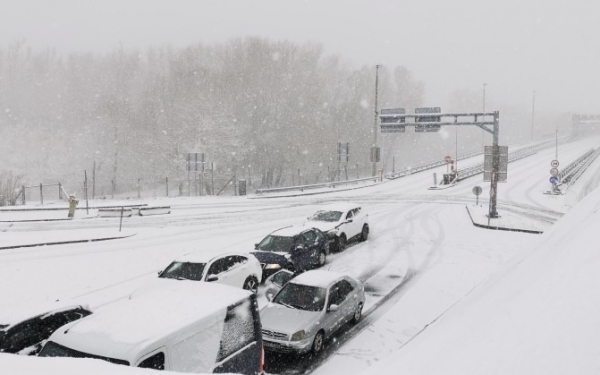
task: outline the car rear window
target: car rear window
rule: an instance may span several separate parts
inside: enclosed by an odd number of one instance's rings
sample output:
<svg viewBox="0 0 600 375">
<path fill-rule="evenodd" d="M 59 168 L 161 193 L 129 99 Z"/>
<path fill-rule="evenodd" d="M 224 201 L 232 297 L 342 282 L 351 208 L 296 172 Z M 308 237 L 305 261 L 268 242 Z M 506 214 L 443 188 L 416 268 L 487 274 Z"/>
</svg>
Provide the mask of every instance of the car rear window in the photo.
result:
<svg viewBox="0 0 600 375">
<path fill-rule="evenodd" d="M 221 361 L 253 342 L 258 341 L 256 325 L 255 324 L 256 312 L 252 300 L 246 298 L 242 303 L 229 307 L 226 316 L 221 340 L 219 353 L 217 361 Z"/>
</svg>

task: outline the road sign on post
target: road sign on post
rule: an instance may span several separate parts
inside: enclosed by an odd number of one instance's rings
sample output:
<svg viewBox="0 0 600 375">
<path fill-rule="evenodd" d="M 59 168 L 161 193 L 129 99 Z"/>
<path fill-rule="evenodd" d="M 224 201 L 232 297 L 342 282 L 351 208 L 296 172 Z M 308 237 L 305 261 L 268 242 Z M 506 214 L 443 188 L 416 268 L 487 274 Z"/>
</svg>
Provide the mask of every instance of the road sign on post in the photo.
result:
<svg viewBox="0 0 600 375">
<path fill-rule="evenodd" d="M 478 205 L 478 198 L 479 196 L 482 192 L 482 188 L 479 186 L 474 186 L 472 190 L 473 194 L 476 195 L 476 205 Z"/>
<path fill-rule="evenodd" d="M 338 149 L 337 147 L 338 153 L 337 155 L 338 159 L 338 163 L 348 163 L 349 161 L 349 144 L 348 142 L 342 143 L 344 142 L 338 142 Z"/>
<path fill-rule="evenodd" d="M 553 168 L 557 168 L 559 165 L 559 161 L 557 160 L 553 160 L 551 163 L 551 167 Z"/>
<path fill-rule="evenodd" d="M 452 160 L 451 156 L 447 156 L 444 158 L 444 162 L 447 163 L 447 164 L 452 162 Z"/>
<path fill-rule="evenodd" d="M 380 148 L 378 147 L 372 147 L 371 150 L 371 162 L 380 162 Z"/>
<path fill-rule="evenodd" d="M 557 176 L 559 173 L 558 169 L 557 168 L 553 168 L 550 170 L 550 174 L 553 176 Z"/>
<path fill-rule="evenodd" d="M 551 184 L 556 185 L 558 184 L 558 177 L 554 176 L 551 176 L 549 180 Z"/>
<path fill-rule="evenodd" d="M 508 146 L 496 146 L 497 150 L 494 149 L 494 146 L 485 146 L 484 163 L 484 182 L 492 182 L 492 173 L 494 169 L 494 165 L 496 162 L 498 166 L 497 175 L 497 182 L 507 182 L 508 149 Z"/>
</svg>

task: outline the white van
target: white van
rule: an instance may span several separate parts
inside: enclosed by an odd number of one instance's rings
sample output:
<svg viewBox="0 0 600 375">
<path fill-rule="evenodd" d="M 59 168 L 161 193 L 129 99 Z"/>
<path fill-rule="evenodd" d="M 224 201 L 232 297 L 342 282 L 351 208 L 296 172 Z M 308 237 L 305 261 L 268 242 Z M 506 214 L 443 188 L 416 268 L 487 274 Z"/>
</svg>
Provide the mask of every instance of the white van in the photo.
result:
<svg viewBox="0 0 600 375">
<path fill-rule="evenodd" d="M 102 359 L 117 364 L 181 372 L 258 374 L 263 372 L 264 353 L 262 348 L 261 327 L 256 297 L 253 293 L 237 288 L 213 283 L 179 283 L 165 286 L 101 308 L 92 315 L 62 327 L 51 336 L 39 355 L 47 357 L 77 357 Z"/>
</svg>

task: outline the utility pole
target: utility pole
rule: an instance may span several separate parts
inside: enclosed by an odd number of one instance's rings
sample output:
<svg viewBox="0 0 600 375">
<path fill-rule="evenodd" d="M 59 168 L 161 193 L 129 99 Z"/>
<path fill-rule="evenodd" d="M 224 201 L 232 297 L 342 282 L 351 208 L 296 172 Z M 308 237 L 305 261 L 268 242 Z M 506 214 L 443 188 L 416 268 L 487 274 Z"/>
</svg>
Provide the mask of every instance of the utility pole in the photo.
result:
<svg viewBox="0 0 600 375">
<path fill-rule="evenodd" d="M 458 174 L 458 126 L 455 126 L 455 163 L 454 167 L 455 169 L 455 173 Z"/>
<path fill-rule="evenodd" d="M 373 136 L 373 147 L 376 151 L 377 145 L 377 136 L 378 128 L 377 130 L 378 114 L 378 72 L 381 65 L 376 65 L 376 70 L 375 93 L 374 113 Z M 377 173 L 377 163 L 376 159 L 373 154 L 372 169 L 372 176 L 375 177 Z"/>
<path fill-rule="evenodd" d="M 483 108 L 482 112 L 485 113 L 485 97 L 486 83 L 484 83 L 483 86 Z M 485 143 L 485 132 L 482 132 L 482 148 L 484 147 Z"/>
<path fill-rule="evenodd" d="M 532 108 L 532 115 L 531 134 L 531 139 L 533 142 L 534 134 L 534 123 L 535 105 L 535 96 L 536 92 L 534 89 L 533 93 Z"/>
</svg>

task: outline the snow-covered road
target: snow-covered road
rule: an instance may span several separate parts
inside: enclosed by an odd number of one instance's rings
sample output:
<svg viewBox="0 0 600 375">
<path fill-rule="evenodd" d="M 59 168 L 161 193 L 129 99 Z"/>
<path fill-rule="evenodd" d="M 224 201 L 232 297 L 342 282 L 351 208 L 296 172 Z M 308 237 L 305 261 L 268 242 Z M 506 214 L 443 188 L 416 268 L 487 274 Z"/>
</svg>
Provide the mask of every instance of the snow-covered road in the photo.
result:
<svg viewBox="0 0 600 375">
<path fill-rule="evenodd" d="M 318 195 L 263 199 L 259 197 L 209 197 L 153 200 L 142 202 L 157 205 L 170 204 L 173 213 L 163 216 L 127 218 L 123 224 L 124 231 L 134 236 L 123 239 L 103 242 L 1 250 L 0 258 L 0 299 L 2 303 L 1 313 L 26 305 L 72 297 L 96 307 L 122 297 L 149 280 L 174 258 L 188 252 L 202 250 L 230 251 L 235 250 L 250 251 L 263 236 L 276 229 L 301 222 L 326 202 L 345 200 L 359 202 L 369 214 L 371 233 L 368 242 L 354 244 L 345 251 L 328 257 L 325 268 L 346 273 L 365 281 L 368 294 L 367 308 L 377 306 L 366 315 L 365 322 L 339 339 L 344 345 L 329 352 L 330 356 L 326 361 L 312 360 L 300 364 L 303 373 L 323 362 L 316 374 L 356 373 L 396 350 L 510 260 L 538 242 L 539 235 L 485 230 L 472 226 L 464 205 L 475 205 L 472 186 L 481 185 L 484 192 L 482 204 L 487 204 L 488 183 L 483 183 L 481 175 L 468 179 L 449 189 L 437 191 L 426 190 L 432 181 L 432 173 L 444 174 L 446 167 L 436 169 L 361 189 Z M 499 185 L 499 210 L 520 208 L 524 221 L 535 220 L 535 213 L 551 214 L 558 218 L 572 205 L 573 196 L 554 196 L 542 194 L 549 189 L 549 164 L 555 154 L 555 149 L 548 149 L 509 165 L 508 183 Z M 94 218 L 91 211 L 92 217 L 63 221 L 0 223 L 0 243 L 32 243 L 47 235 L 69 235 L 94 230 L 113 236 L 118 234 L 118 219 Z M 600 144 L 600 138 L 590 138 L 560 145 L 559 159 L 564 166 L 589 149 Z M 24 215 L 43 215 L 47 213 L 23 213 L 1 212 L 2 221 L 17 220 Z M 404 280 L 406 281 L 391 300 L 382 304 L 377 303 Z M 483 161 L 481 156 L 461 162 L 463 167 Z M 600 160 L 592 164 L 590 175 L 600 170 Z M 399 313 L 392 316 L 385 314 L 392 304 Z M 278 372 L 287 370 L 276 366 Z"/>
</svg>

